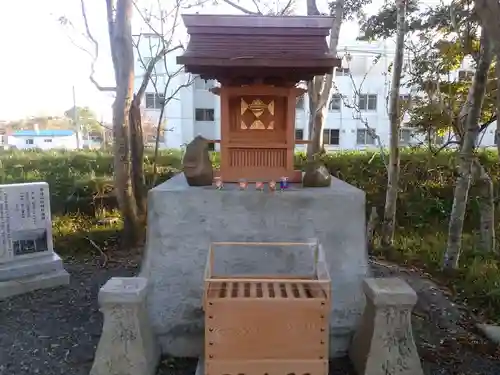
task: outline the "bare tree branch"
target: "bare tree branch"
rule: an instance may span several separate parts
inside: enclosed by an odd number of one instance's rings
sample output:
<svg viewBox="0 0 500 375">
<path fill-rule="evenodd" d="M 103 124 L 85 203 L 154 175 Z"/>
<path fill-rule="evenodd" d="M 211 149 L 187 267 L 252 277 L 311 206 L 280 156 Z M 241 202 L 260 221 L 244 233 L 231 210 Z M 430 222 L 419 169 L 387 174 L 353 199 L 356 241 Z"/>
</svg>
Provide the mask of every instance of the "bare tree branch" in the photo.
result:
<svg viewBox="0 0 500 375">
<path fill-rule="evenodd" d="M 107 18 L 108 32 L 111 49 L 111 54 L 112 58 L 113 66 L 117 66 L 118 62 L 118 58 L 117 57 L 116 52 L 113 48 L 114 32 L 114 28 L 115 16 L 114 18 L 116 8 L 115 3 L 116 0 L 106 0 L 106 12 Z M 115 72 L 115 80 L 118 79 L 116 70 Z"/>
<path fill-rule="evenodd" d="M 156 30 L 147 19 L 138 7 L 134 0 L 133 5 L 143 20 L 158 38 L 161 42 L 162 46 L 158 45 L 157 53 L 150 60 L 146 67 L 141 57 L 141 62 L 146 70 L 140 87 L 135 96 L 134 100 L 138 100 L 140 101 L 145 92 L 146 88 L 155 68 L 156 64 L 168 54 L 184 48 L 181 43 L 172 49 L 171 45 L 174 35 L 174 31 L 177 24 L 180 11 L 180 0 L 177 0 L 174 11 L 174 18 L 172 28 L 167 32 L 170 34 L 168 40 L 165 40 L 165 34 Z M 160 10 L 160 23 L 163 27 L 164 22 L 163 15 L 163 10 Z M 169 78 L 165 86 L 165 90 L 168 86 L 172 77 L 169 74 Z M 168 76 L 168 70 L 165 59 L 165 71 Z M 139 54 L 140 54 L 137 43 L 136 48 Z M 156 82 L 153 82 L 153 84 L 156 90 Z M 150 43 L 150 45 L 150 51 L 152 48 Z M 175 73 L 176 76 L 179 73 Z"/>
<path fill-rule="evenodd" d="M 387 158 L 382 141 L 380 137 L 376 132 L 374 128 L 370 127 L 369 123 L 366 117 L 363 116 L 358 101 L 361 94 L 362 86 L 370 72 L 379 61 L 380 56 L 378 55 L 374 62 L 367 71 L 362 78 L 359 87 L 357 86 L 353 76 L 352 75 L 349 69 L 349 77 L 351 81 L 352 88 L 354 93 L 352 102 L 347 101 L 346 96 L 341 94 L 338 88 L 334 82 L 333 87 L 340 95 L 345 106 L 352 109 L 354 111 L 353 116 L 352 114 L 353 119 L 360 121 L 362 123 L 370 137 L 375 140 L 379 149 L 380 155 L 386 169 L 387 171 L 389 167 Z M 349 67 L 350 59 L 346 59 Z"/>
<path fill-rule="evenodd" d="M 91 41 L 94 46 L 94 55 L 91 63 L 89 79 L 99 91 L 115 91 L 117 87 L 102 86 L 96 81 L 94 77 L 95 71 L 95 64 L 98 58 L 99 50 L 98 42 L 96 40 L 93 36 L 90 30 L 88 22 L 84 0 L 80 0 L 81 6 L 81 12 L 84 22 L 87 38 Z M 107 0 L 108 3 L 111 0 Z"/>
<path fill-rule="evenodd" d="M 153 45 L 153 38 L 149 38 L 149 48 L 151 57 L 147 63 L 143 61 L 139 47 L 142 34 L 138 34 L 138 40 L 134 44 L 141 63 L 145 70 L 141 84 L 134 97 L 134 105 L 139 106 L 150 81 L 153 86 L 156 98 L 161 100 L 161 104 L 160 111 L 156 126 L 155 147 L 153 163 L 153 186 L 156 182 L 158 172 L 157 163 L 161 136 L 163 131 L 170 131 L 174 129 L 162 129 L 162 124 L 164 117 L 166 108 L 170 101 L 174 100 L 180 90 L 191 85 L 193 81 L 191 77 L 183 84 L 181 84 L 172 89 L 172 83 L 174 79 L 183 73 L 183 67 L 176 68 L 176 70 L 171 73 L 165 57 L 169 54 L 184 48 L 180 41 L 177 46 L 172 46 L 176 28 L 179 24 L 180 11 L 183 4 L 183 0 L 176 0 L 173 9 L 169 10 L 162 9 L 159 0 L 158 2 L 159 16 L 154 14 L 147 14 L 139 8 L 136 2 L 132 2 L 135 9 L 149 29 L 149 35 L 154 35 L 155 45 Z M 165 81 L 157 82 L 160 75 L 155 73 L 158 63 L 163 59 L 164 68 L 161 75 Z M 153 19 L 157 20 L 160 26 L 158 30 L 151 21 Z M 164 86 L 160 90 L 159 86 L 160 84 Z M 163 28 L 167 25 L 167 31 Z"/>
<path fill-rule="evenodd" d="M 263 13 L 260 9 L 258 2 L 258 0 L 252 0 L 252 1 L 254 5 L 257 10 L 258 15 L 259 14 L 263 14 Z"/>
<path fill-rule="evenodd" d="M 320 13 L 317 7 L 316 2 L 315 0 L 307 0 L 307 14 L 310 15 L 320 15 Z"/>
<path fill-rule="evenodd" d="M 235 2 L 230 0 L 223 0 L 223 2 L 246 14 L 251 15 L 259 15 L 263 14 L 259 11 L 255 12 L 256 11 L 251 11 L 241 6 Z M 255 2 L 254 3 L 255 5 Z M 258 7 L 257 8 L 258 10 Z"/>
<path fill-rule="evenodd" d="M 280 12 L 280 15 L 285 15 L 290 13 L 293 9 L 294 4 L 294 0 L 289 0 L 287 4 L 285 6 Z"/>
</svg>

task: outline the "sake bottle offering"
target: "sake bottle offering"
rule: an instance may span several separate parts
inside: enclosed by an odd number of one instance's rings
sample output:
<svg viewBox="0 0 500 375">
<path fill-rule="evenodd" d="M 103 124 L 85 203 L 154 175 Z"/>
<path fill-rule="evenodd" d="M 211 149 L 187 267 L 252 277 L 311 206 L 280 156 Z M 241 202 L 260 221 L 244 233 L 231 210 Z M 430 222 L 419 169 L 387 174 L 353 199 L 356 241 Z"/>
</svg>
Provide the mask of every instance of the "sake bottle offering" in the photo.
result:
<svg viewBox="0 0 500 375">
<path fill-rule="evenodd" d="M 215 180 L 215 185 L 218 190 L 221 190 L 223 187 L 223 183 L 221 177 L 216 177 Z"/>
<path fill-rule="evenodd" d="M 246 189 L 248 185 L 247 181 L 243 179 L 239 181 L 239 186 L 240 190 L 246 190 Z"/>
<path fill-rule="evenodd" d="M 289 186 L 288 182 L 288 178 L 286 177 L 282 177 L 280 180 L 280 188 L 282 191 L 288 188 Z"/>
</svg>

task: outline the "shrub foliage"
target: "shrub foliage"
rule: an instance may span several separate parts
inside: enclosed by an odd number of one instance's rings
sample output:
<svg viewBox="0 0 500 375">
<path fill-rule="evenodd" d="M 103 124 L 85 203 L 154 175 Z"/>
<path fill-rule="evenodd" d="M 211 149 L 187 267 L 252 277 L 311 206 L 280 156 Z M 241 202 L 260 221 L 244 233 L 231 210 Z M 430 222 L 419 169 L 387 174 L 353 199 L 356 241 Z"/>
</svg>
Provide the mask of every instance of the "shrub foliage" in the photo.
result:
<svg viewBox="0 0 500 375">
<path fill-rule="evenodd" d="M 0 183 L 7 183 L 37 181 L 46 181 L 50 184 L 52 209 L 55 214 L 69 211 L 87 210 L 86 204 L 91 200 L 98 206 L 102 201 L 109 205 L 115 204 L 112 200 L 112 154 L 108 152 L 91 151 L 83 152 L 66 152 L 62 151 L 38 152 L 0 152 Z M 446 223 L 451 208 L 455 175 L 454 153 L 444 152 L 435 156 L 428 152 L 419 150 L 404 152 L 401 157 L 401 170 L 400 191 L 398 205 L 398 225 L 402 227 L 420 228 L 430 225 Z M 379 155 L 367 152 L 328 153 L 324 158 L 325 163 L 333 175 L 365 191 L 368 208 L 374 206 L 382 209 L 385 199 L 385 190 L 387 178 L 385 167 Z M 159 182 L 163 182 L 181 169 L 181 152 L 168 150 L 161 153 L 159 157 Z M 480 156 L 495 182 L 500 177 L 500 173 L 496 154 L 486 151 Z M 151 187 L 153 168 L 152 155 L 147 154 L 144 159 L 146 183 Z M 469 206 L 468 224 L 473 224 L 477 215 L 477 206 L 473 189 Z M 305 162 L 305 156 L 297 153 L 296 160 L 297 168 L 302 168 Z M 218 165 L 218 155 L 214 154 L 214 164 Z"/>
<path fill-rule="evenodd" d="M 397 232 L 396 245 L 393 250 L 379 250 L 378 254 L 401 262 L 420 266 L 438 275 L 446 242 L 447 224 L 452 205 L 454 184 L 456 176 L 454 152 L 442 152 L 436 156 L 424 150 L 408 150 L 401 154 L 401 176 L 397 212 Z M 52 212 L 56 215 L 86 213 L 102 213 L 102 208 L 112 209 L 117 206 L 112 193 L 112 153 L 99 151 L 71 152 L 58 151 L 42 152 L 0 152 L 0 183 L 46 181 L 50 184 Z M 464 237 L 464 251 L 461 261 L 461 268 L 450 282 L 450 286 L 473 302 L 489 311 L 500 312 L 500 263 L 496 255 L 482 253 L 475 247 L 478 223 L 478 209 L 476 190 L 472 188 L 466 221 Z M 379 154 L 367 152 L 343 152 L 326 154 L 323 160 L 333 175 L 365 191 L 368 211 L 374 205 L 382 215 L 387 177 L 385 167 Z M 163 182 L 181 170 L 181 155 L 179 151 L 162 151 L 159 157 L 159 182 Z M 497 153 L 485 151 L 479 156 L 495 183 L 500 177 L 500 170 Z M 147 185 L 151 187 L 153 172 L 152 155 L 147 154 L 144 161 Z M 77 232 L 79 220 L 73 220 L 71 225 L 65 224 L 58 219 L 54 224 Z M 305 155 L 297 153 L 296 159 L 297 169 L 305 165 Z M 218 164 L 218 154 L 213 154 L 214 165 Z M 60 232 L 62 238 L 65 231 L 55 231 L 55 237 Z M 80 228 L 88 232 L 90 227 Z"/>
</svg>

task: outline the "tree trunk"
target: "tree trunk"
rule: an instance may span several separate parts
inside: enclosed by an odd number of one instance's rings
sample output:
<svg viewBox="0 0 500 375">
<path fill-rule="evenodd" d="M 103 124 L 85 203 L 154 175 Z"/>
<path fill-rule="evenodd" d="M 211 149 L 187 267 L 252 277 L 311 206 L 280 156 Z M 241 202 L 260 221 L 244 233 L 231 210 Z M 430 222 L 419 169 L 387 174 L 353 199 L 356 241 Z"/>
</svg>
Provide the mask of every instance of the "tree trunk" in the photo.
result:
<svg viewBox="0 0 500 375">
<path fill-rule="evenodd" d="M 130 136 L 131 158 L 131 166 L 132 186 L 137 207 L 137 212 L 140 220 L 145 224 L 145 218 L 147 210 L 146 188 L 144 174 L 144 145 L 143 132 L 141 120 L 141 113 L 140 106 L 134 98 L 131 105 L 129 119 L 130 117 Z"/>
<path fill-rule="evenodd" d="M 158 163 L 159 149 L 161 130 L 161 126 L 163 119 L 164 113 L 166 106 L 167 105 L 163 105 L 161 109 L 157 124 L 156 134 L 155 145 L 154 153 L 153 166 L 153 170 L 152 187 L 156 186 L 158 175 Z"/>
<path fill-rule="evenodd" d="M 390 148 L 389 159 L 388 178 L 384 211 L 384 218 L 382 228 L 382 236 L 381 243 L 383 247 L 392 246 L 395 229 L 397 199 L 399 186 L 400 162 L 399 142 L 400 120 L 400 112 L 399 94 L 401 81 L 404 53 L 404 44 L 406 29 L 406 0 L 397 0 L 397 26 L 396 53 L 394 61 L 392 81 L 391 85 L 389 114 L 390 122 Z"/>
<path fill-rule="evenodd" d="M 500 24 L 498 21 L 500 18 L 500 3 L 496 0 L 475 0 L 475 10 L 480 19 L 482 26 L 490 38 L 493 51 L 496 56 L 496 67 L 495 67 L 497 82 L 497 92 L 500 92 Z M 496 113 L 497 117 L 496 124 L 496 143 L 498 155 L 500 159 L 500 95 L 497 94 L 496 103 L 497 101 L 497 108 Z M 485 233 L 482 232 L 482 237 L 487 235 L 488 237 L 492 236 L 491 244 L 485 243 L 486 247 L 491 245 L 491 249 L 495 250 L 495 239 L 494 226 L 488 234 L 486 231 L 487 223 L 484 226 Z M 490 217 L 488 208 L 484 213 L 485 217 L 493 220 L 494 210 L 494 206 L 492 207 Z M 485 175 L 489 178 L 489 182 L 486 180 L 484 188 L 486 194 L 486 189 L 489 190 L 491 179 L 485 171 Z M 483 230 L 483 223 L 488 221 L 481 216 L 481 227 Z M 481 213 L 483 216 L 483 211 Z"/>
<path fill-rule="evenodd" d="M 495 214 L 494 197 L 494 191 L 493 182 L 483 166 L 480 164 L 479 160 L 475 159 L 472 164 L 472 173 L 475 184 L 479 184 L 479 188 L 480 194 L 479 198 L 480 220 L 480 248 L 486 252 L 495 251 L 495 223 L 494 218 Z"/>
<path fill-rule="evenodd" d="M 446 269 L 458 268 L 461 249 L 461 239 L 468 197 L 472 176 L 471 174 L 472 164 L 474 160 L 474 151 L 478 134 L 478 122 L 480 115 L 484 97 L 488 73 L 492 58 L 489 40 L 483 28 L 481 35 L 481 53 L 472 84 L 469 90 L 470 103 L 465 103 L 468 108 L 461 148 L 459 154 L 458 176 L 456 182 L 452 211 L 450 217 L 446 252 L 444 258 L 443 267 Z"/>
<path fill-rule="evenodd" d="M 112 46 L 113 53 L 117 61 L 114 67 L 116 74 L 116 97 L 113 105 L 114 167 L 114 177 L 115 191 L 118 203 L 124 221 L 123 238 L 123 245 L 127 247 L 135 247 L 139 239 L 141 230 L 137 214 L 136 204 L 132 188 L 130 174 L 129 125 L 129 114 L 133 93 L 134 75 L 133 48 L 131 32 L 132 0 L 118 0 L 116 11 L 116 20 L 113 27 Z"/>
<path fill-rule="evenodd" d="M 479 17 L 481 22 L 481 26 L 485 28 L 488 35 L 491 41 L 493 51 L 497 58 L 497 61 L 499 61 L 500 55 L 500 24 L 498 20 L 500 19 L 500 4 L 498 0 L 475 0 L 474 4 L 476 13 Z"/>
<path fill-rule="evenodd" d="M 367 235 L 366 233 L 367 241 L 367 248 L 369 252 L 372 252 L 374 248 L 374 241 L 378 218 L 376 207 L 372 207 L 371 210 L 367 225 Z"/>
<path fill-rule="evenodd" d="M 326 108 L 325 106 L 322 111 L 311 110 L 311 113 L 309 118 L 311 131 L 310 136 L 311 143 L 307 149 L 307 156 L 309 161 L 313 160 L 314 156 L 319 154 L 324 151 L 323 137 L 323 132 Z"/>
<path fill-rule="evenodd" d="M 496 113 L 497 118 L 496 123 L 496 144 L 498 156 L 500 159 L 500 55 L 497 55 L 496 60 L 496 65 L 495 69 L 497 82 L 497 91 L 496 104 L 497 106 Z"/>
<path fill-rule="evenodd" d="M 316 154 L 323 150 L 323 133 L 325 116 L 330 98 L 333 84 L 333 72 L 324 76 L 315 77 L 308 85 L 308 91 L 310 107 L 309 116 L 309 138 L 311 142 L 307 148 L 307 153 L 308 161 L 311 162 Z M 336 57 L 339 36 L 344 14 L 344 0 L 336 0 L 335 7 L 332 11 L 334 18 L 330 34 L 329 48 L 332 55 Z M 308 15 L 320 15 L 315 0 L 307 0 L 307 7 Z"/>
</svg>

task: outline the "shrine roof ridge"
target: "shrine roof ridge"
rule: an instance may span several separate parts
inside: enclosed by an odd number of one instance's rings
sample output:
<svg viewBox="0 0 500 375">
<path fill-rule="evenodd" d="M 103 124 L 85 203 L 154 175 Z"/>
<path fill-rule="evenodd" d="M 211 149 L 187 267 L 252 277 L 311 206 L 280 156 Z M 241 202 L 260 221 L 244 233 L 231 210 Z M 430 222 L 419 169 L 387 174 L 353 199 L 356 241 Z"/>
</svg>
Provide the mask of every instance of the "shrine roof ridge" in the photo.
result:
<svg viewBox="0 0 500 375">
<path fill-rule="evenodd" d="M 206 27 L 229 28 L 253 28 L 257 29 L 262 28 L 284 28 L 288 29 L 292 28 L 299 29 L 324 29 L 329 32 L 331 28 L 333 20 L 332 16 L 276 16 L 254 15 L 228 15 L 206 14 L 183 14 L 182 17 L 184 24 L 188 30 L 192 27 Z"/>
</svg>

